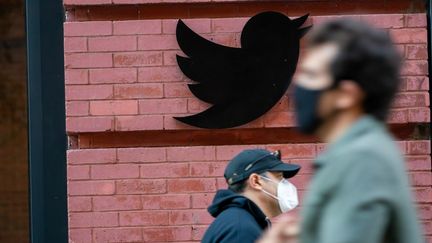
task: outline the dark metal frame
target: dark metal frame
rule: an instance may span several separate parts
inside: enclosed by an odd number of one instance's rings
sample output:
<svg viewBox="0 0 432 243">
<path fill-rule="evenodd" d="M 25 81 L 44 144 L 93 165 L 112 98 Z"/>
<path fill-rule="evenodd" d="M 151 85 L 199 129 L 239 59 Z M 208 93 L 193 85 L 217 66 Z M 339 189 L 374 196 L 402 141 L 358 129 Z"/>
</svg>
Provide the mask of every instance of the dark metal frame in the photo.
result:
<svg viewBox="0 0 432 243">
<path fill-rule="evenodd" d="M 30 225 L 30 242 L 35 243 L 60 243 L 68 241 L 67 200 L 66 165 L 66 159 L 67 139 L 65 125 L 64 62 L 63 55 L 64 51 L 63 44 L 63 18 L 64 14 L 62 1 L 36 0 L 26 0 L 27 61 L 28 81 L 28 119 L 29 151 Z"/>
</svg>

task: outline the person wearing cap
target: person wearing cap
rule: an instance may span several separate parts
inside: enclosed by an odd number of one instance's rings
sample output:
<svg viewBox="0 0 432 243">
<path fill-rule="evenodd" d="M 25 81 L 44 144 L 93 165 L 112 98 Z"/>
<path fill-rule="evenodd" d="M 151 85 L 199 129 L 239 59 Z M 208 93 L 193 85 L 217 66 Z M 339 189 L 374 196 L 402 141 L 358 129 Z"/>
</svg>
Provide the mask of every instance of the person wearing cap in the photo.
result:
<svg viewBox="0 0 432 243">
<path fill-rule="evenodd" d="M 287 179 L 296 175 L 300 169 L 299 165 L 285 163 L 281 161 L 280 151 L 272 152 L 262 149 L 249 149 L 241 152 L 230 161 L 225 169 L 224 176 L 228 184 L 228 189 L 218 190 L 212 204 L 208 209 L 209 213 L 215 218 L 214 222 L 209 226 L 202 240 L 203 243 L 243 242 L 241 243 L 255 242 L 261 235 L 262 231 L 270 225 L 270 219 L 296 207 L 298 203 L 296 188 Z"/>
</svg>

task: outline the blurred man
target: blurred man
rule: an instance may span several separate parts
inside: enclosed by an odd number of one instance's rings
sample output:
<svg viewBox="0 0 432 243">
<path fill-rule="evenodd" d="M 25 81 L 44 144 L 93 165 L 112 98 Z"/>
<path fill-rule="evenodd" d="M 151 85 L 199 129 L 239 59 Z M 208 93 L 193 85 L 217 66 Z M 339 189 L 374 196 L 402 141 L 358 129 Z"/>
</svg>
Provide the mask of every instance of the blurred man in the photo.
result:
<svg viewBox="0 0 432 243">
<path fill-rule="evenodd" d="M 302 132 L 316 135 L 329 145 L 325 152 L 314 161 L 316 171 L 303 204 L 300 243 L 417 243 L 424 242 L 413 204 L 408 179 L 405 171 L 403 158 L 385 126 L 386 117 L 399 84 L 400 58 L 387 33 L 351 19 L 340 19 L 327 23 L 315 31 L 310 38 L 309 48 L 307 54 L 298 68 L 295 86 L 295 97 L 298 125 Z M 285 242 L 281 239 L 296 231 L 288 230 L 294 226 L 292 221 L 273 228 L 260 242 Z"/>
<path fill-rule="evenodd" d="M 202 241 L 205 243 L 217 243 L 240 242 L 245 243 L 254 242 L 260 237 L 263 230 L 268 227 L 270 223 L 269 219 L 288 211 L 296 207 L 298 203 L 296 187 L 286 180 L 292 177 L 299 171 L 300 165 L 282 163 L 279 151 L 271 153 L 266 150 L 260 149 L 244 150 L 231 160 L 227 166 L 225 171 L 224 176 L 229 186 L 229 190 L 218 190 L 212 204 L 208 209 L 211 215 L 216 218 L 206 232 Z"/>
</svg>

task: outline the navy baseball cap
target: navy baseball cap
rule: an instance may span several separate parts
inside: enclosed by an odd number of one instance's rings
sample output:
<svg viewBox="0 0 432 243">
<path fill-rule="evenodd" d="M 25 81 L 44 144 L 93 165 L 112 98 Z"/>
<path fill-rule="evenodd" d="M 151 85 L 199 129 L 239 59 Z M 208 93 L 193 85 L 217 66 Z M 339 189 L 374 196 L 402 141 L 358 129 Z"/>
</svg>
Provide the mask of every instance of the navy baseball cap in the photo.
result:
<svg viewBox="0 0 432 243">
<path fill-rule="evenodd" d="M 262 149 L 249 149 L 243 151 L 234 157 L 228 164 L 224 172 L 224 176 L 228 184 L 232 185 L 242 181 L 248 178 L 253 173 L 262 173 L 267 171 L 274 172 L 283 172 L 284 178 L 290 178 L 297 174 L 301 167 L 296 164 L 288 164 L 281 161 L 281 156 L 280 151 L 270 152 L 266 150 Z"/>
</svg>

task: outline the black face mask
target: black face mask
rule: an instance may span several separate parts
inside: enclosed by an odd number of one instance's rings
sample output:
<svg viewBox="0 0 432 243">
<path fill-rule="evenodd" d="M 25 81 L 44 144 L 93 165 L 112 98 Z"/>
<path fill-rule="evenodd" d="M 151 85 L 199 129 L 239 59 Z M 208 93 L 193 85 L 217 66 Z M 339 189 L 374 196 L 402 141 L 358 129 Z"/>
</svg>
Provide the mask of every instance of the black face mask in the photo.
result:
<svg viewBox="0 0 432 243">
<path fill-rule="evenodd" d="M 297 125 L 300 131 L 306 134 L 311 134 L 315 132 L 321 123 L 323 121 L 318 117 L 317 111 L 319 99 L 321 95 L 324 90 L 312 90 L 303 88 L 299 86 L 295 86 L 294 96 L 295 102 L 295 106 L 297 121 Z"/>
</svg>

